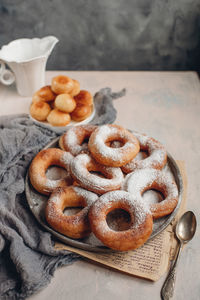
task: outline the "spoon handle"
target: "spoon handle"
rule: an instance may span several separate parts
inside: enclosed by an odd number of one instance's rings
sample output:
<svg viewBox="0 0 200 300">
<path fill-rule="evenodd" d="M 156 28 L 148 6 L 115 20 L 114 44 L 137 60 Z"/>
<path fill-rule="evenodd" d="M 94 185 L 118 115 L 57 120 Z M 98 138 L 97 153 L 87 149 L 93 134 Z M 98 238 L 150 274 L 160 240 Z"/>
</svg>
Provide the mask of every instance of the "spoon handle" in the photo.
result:
<svg viewBox="0 0 200 300">
<path fill-rule="evenodd" d="M 161 295 L 163 300 L 168 300 L 173 297 L 175 283 L 176 275 L 176 267 L 179 259 L 179 255 L 182 249 L 183 244 L 181 243 L 180 242 L 179 247 L 177 253 L 176 258 L 173 264 L 165 281 L 161 290 Z"/>
</svg>

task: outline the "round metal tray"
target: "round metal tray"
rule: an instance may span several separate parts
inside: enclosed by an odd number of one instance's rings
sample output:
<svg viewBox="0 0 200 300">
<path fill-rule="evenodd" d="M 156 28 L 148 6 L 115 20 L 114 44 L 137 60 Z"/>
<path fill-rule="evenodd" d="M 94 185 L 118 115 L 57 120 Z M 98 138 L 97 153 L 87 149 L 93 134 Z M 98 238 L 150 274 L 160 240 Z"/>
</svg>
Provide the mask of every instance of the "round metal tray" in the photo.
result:
<svg viewBox="0 0 200 300">
<path fill-rule="evenodd" d="M 55 237 L 62 242 L 68 245 L 79 248 L 84 250 L 98 252 L 109 252 L 114 251 L 106 247 L 91 233 L 89 237 L 82 239 L 76 240 L 68 237 L 60 233 L 59 233 L 49 226 L 45 219 L 44 211 L 48 197 L 44 195 L 38 193 L 32 186 L 29 180 L 28 172 L 27 172 L 25 184 L 25 190 L 28 203 L 31 210 L 33 214 L 39 223 L 48 231 Z M 178 166 L 172 156 L 168 152 L 168 158 L 166 167 L 170 172 L 174 178 L 178 188 L 179 194 L 178 204 L 175 209 L 170 215 L 154 220 L 153 230 L 149 240 L 151 239 L 161 232 L 169 225 L 176 215 L 181 203 L 183 191 L 183 183 L 180 171 Z M 58 147 L 58 142 L 59 138 L 56 138 L 47 145 L 44 149 L 55 147 Z"/>
</svg>

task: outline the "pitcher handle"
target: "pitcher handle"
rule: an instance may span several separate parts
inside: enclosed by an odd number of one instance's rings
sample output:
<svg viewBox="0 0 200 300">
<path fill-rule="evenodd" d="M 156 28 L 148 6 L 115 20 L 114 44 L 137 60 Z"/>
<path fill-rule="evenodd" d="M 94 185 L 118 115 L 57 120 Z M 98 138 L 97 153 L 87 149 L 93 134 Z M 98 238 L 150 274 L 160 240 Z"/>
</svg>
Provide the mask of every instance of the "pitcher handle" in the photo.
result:
<svg viewBox="0 0 200 300">
<path fill-rule="evenodd" d="M 1 59 L 0 61 L 0 82 L 5 85 L 11 85 L 15 80 L 15 76 L 13 72 L 7 69 L 6 70 L 6 66 L 5 64 Z"/>
</svg>

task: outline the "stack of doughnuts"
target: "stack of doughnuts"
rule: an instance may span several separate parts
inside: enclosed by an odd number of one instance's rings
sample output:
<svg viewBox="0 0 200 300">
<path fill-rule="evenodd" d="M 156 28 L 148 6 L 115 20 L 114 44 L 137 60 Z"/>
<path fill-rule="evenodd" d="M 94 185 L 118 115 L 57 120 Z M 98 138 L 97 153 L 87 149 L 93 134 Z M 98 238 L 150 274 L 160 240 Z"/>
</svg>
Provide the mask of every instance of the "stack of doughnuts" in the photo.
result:
<svg viewBox="0 0 200 300">
<path fill-rule="evenodd" d="M 46 207 L 45 214 L 48 224 L 57 231 L 74 239 L 87 237 L 91 232 L 106 246 L 117 251 L 126 251 L 136 249 L 145 243 L 151 235 L 153 228 L 153 220 L 170 214 L 175 208 L 178 202 L 178 190 L 175 182 L 171 176 L 162 170 L 167 161 L 167 153 L 163 146 L 158 141 L 143 134 L 133 133 L 118 125 L 110 124 L 101 126 L 89 125 L 82 125 L 69 128 L 59 139 L 60 148 L 51 148 L 40 151 L 32 161 L 29 171 L 30 180 L 33 186 L 38 192 L 49 196 Z M 115 210 L 121 210 L 127 212 L 129 216 L 129 226 L 124 230 L 114 230 L 108 225 L 107 216 Z M 66 169 L 66 178 L 54 181 L 47 178 L 46 171 L 52 165 L 57 165 Z M 163 199 L 158 203 L 146 203 L 143 197 L 143 193 L 152 189 L 162 193 Z M 81 207 L 80 212 L 72 216 L 64 215 L 64 210 L 69 207 Z M 138 160 L 139 155 L 145 151 L 145 158 Z"/>
<path fill-rule="evenodd" d="M 85 90 L 80 90 L 80 83 L 76 80 L 64 75 L 60 75 L 53 78 L 51 84 L 43 87 L 34 94 L 32 98 L 32 102 L 30 108 L 30 115 L 35 119 L 39 121 L 45 121 L 49 123 L 53 126 L 65 126 L 69 124 L 71 120 L 78 122 L 83 121 L 91 115 L 93 108 L 93 98 L 90 92 Z"/>
</svg>

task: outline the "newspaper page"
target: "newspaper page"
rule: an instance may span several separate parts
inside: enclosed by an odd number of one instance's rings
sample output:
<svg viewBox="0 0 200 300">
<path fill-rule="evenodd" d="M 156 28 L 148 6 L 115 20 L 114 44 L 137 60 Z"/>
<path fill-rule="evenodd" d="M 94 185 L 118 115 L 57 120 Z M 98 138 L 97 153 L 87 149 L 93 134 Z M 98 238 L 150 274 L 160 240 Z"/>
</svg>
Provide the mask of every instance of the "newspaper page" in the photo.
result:
<svg viewBox="0 0 200 300">
<path fill-rule="evenodd" d="M 173 225 L 176 221 L 175 219 L 167 228 L 151 240 L 141 247 L 135 250 L 126 252 L 97 253 L 83 250 L 70 246 L 59 243 L 54 244 L 56 249 L 65 249 L 76 253 L 88 259 L 129 274 L 148 279 L 153 281 L 157 281 L 167 270 L 169 266 L 170 261 L 173 257 L 176 252 L 177 243 L 174 234 L 173 229 Z M 185 210 L 185 204 L 186 196 L 185 198 L 186 188 L 186 178 L 184 164 L 182 161 L 178 161 L 177 163 L 181 171 L 184 185 L 184 193 L 182 199 L 181 206 L 177 215 L 176 220 Z"/>
</svg>

